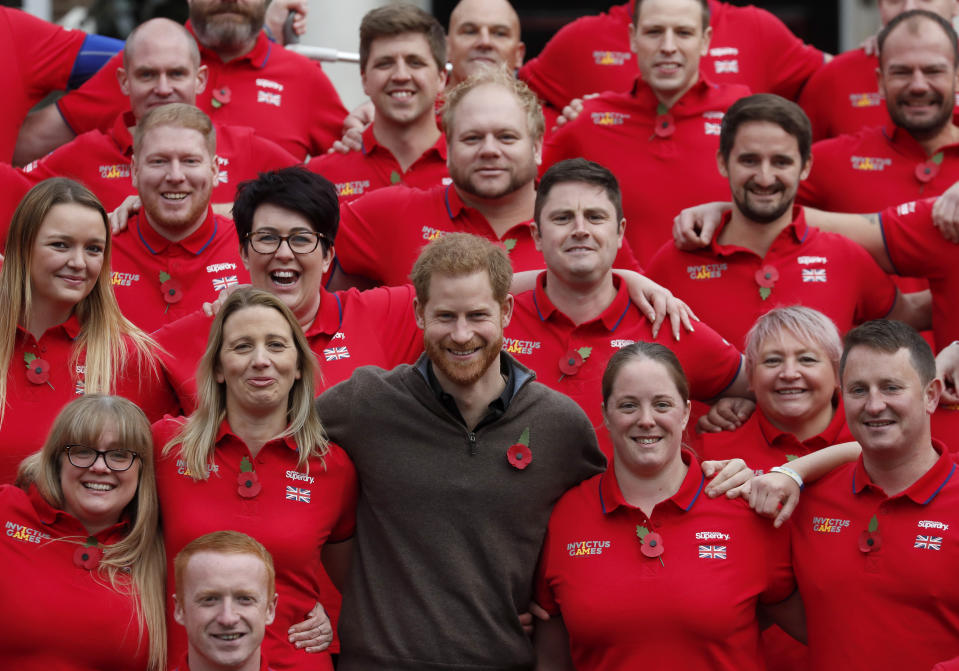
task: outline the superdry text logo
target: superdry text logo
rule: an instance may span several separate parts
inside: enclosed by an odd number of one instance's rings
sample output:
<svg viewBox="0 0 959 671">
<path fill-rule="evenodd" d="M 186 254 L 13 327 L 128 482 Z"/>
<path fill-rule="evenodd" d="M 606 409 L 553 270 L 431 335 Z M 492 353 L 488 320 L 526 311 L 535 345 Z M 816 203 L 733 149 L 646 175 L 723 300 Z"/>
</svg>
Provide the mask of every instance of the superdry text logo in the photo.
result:
<svg viewBox="0 0 959 671">
<path fill-rule="evenodd" d="M 503 350 L 511 354 L 532 354 L 534 350 L 541 348 L 541 342 L 537 341 L 521 340 L 513 338 L 503 338 Z"/>
<path fill-rule="evenodd" d="M 50 540 L 50 535 L 29 527 L 24 526 L 14 522 L 7 521 L 5 527 L 7 536 L 25 542 L 38 544 L 45 540 Z"/>
<path fill-rule="evenodd" d="M 314 478 L 306 474 L 303 474 L 293 470 L 288 470 L 285 474 L 286 477 L 295 481 L 299 481 L 308 482 L 312 485 L 314 482 Z"/>
<path fill-rule="evenodd" d="M 615 348 L 620 349 L 628 346 L 634 343 L 634 340 L 626 339 L 615 339 L 610 341 L 610 345 Z"/>
<path fill-rule="evenodd" d="M 813 516 L 813 531 L 821 533 L 839 533 L 845 528 L 850 527 L 850 520 Z"/>
<path fill-rule="evenodd" d="M 721 278 L 722 274 L 728 267 L 724 262 L 719 264 L 705 264 L 701 265 L 687 266 L 686 270 L 689 275 L 690 279 L 696 280 L 715 279 Z"/>
<path fill-rule="evenodd" d="M 597 555 L 602 554 L 603 550 L 611 547 L 611 541 L 607 540 L 594 540 L 590 541 L 580 541 L 572 542 L 567 544 L 567 549 L 570 556 Z"/>
<path fill-rule="evenodd" d="M 945 523 L 937 521 L 922 520 L 917 523 L 919 528 L 927 529 L 931 528 L 945 530 L 949 530 L 949 525 Z"/>
<path fill-rule="evenodd" d="M 722 532 L 710 531 L 704 532 L 697 532 L 695 536 L 697 540 L 711 541 L 712 540 L 723 540 L 727 541 L 730 540 L 730 535 Z"/>
<path fill-rule="evenodd" d="M 825 257 L 819 256 L 801 256 L 796 260 L 800 265 L 821 264 L 825 264 L 829 260 Z"/>
<path fill-rule="evenodd" d="M 597 50 L 592 53 L 593 58 L 596 65 L 607 66 L 621 66 L 630 60 L 632 56 L 632 52 L 607 51 Z"/>
<path fill-rule="evenodd" d="M 217 264 L 213 264 L 206 266 L 206 272 L 211 273 L 218 273 L 222 271 L 229 270 L 236 270 L 236 263 L 219 263 Z"/>
</svg>

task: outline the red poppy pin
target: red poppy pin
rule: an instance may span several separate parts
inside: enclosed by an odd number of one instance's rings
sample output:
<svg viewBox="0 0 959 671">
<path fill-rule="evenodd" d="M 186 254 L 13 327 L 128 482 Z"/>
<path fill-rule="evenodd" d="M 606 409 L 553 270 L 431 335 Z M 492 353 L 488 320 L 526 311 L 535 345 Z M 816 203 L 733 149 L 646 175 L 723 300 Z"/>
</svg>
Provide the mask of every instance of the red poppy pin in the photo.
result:
<svg viewBox="0 0 959 671">
<path fill-rule="evenodd" d="M 530 429 L 527 426 L 523 431 L 517 443 L 509 447 L 507 451 L 507 458 L 511 466 L 519 470 L 523 470 L 531 464 L 532 456 L 529 446 Z"/>
<path fill-rule="evenodd" d="M 230 88 L 226 86 L 213 90 L 211 104 L 214 109 L 218 109 L 231 101 L 232 94 Z"/>
<path fill-rule="evenodd" d="M 675 125 L 673 117 L 666 106 L 661 103 L 657 107 L 657 115 L 654 121 L 654 136 L 661 138 L 667 138 L 674 134 L 675 130 Z"/>
<path fill-rule="evenodd" d="M 91 536 L 87 538 L 84 544 L 76 549 L 73 556 L 73 562 L 75 566 L 88 570 L 94 570 L 98 565 L 103 555 L 103 551 L 96 538 Z"/>
<path fill-rule="evenodd" d="M 944 156 L 943 152 L 938 152 L 926 161 L 917 165 L 915 171 L 915 176 L 922 186 L 934 179 L 939 172 Z"/>
<path fill-rule="evenodd" d="M 867 554 L 879 550 L 881 546 L 881 538 L 878 529 L 878 519 L 874 514 L 869 522 L 867 530 L 862 532 L 860 535 L 858 543 L 860 551 Z"/>
<path fill-rule="evenodd" d="M 759 286 L 759 294 L 764 301 L 770 296 L 772 289 L 779 278 L 779 274 L 777 268 L 771 265 L 766 265 L 756 271 L 754 275 L 754 279 Z"/>
<path fill-rule="evenodd" d="M 644 556 L 651 558 L 658 558 L 664 567 L 664 563 L 661 555 L 664 553 L 664 547 L 663 540 L 660 534 L 656 532 L 651 532 L 646 526 L 640 525 L 636 527 L 636 534 L 641 543 L 641 551 Z"/>
<path fill-rule="evenodd" d="M 168 310 L 170 305 L 179 302 L 183 297 L 181 285 L 178 280 L 173 279 L 168 272 L 159 272 L 160 290 L 163 296 L 166 306 L 164 313 Z"/>
<path fill-rule="evenodd" d="M 262 486 L 248 457 L 243 457 L 240 464 L 240 472 L 237 477 L 238 489 L 238 494 L 244 498 L 252 498 L 257 496 L 262 490 Z"/>
<path fill-rule="evenodd" d="M 589 357 L 592 351 L 592 347 L 579 347 L 581 348 L 569 351 L 560 358 L 559 363 L 559 368 L 562 374 L 559 379 L 561 381 L 564 377 L 569 376 L 576 375 Z"/>
<path fill-rule="evenodd" d="M 46 383 L 51 389 L 55 389 L 49 381 L 50 366 L 49 362 L 44 359 L 38 357 L 32 353 L 25 353 L 23 358 L 27 369 L 26 375 L 29 382 L 38 385 Z"/>
</svg>

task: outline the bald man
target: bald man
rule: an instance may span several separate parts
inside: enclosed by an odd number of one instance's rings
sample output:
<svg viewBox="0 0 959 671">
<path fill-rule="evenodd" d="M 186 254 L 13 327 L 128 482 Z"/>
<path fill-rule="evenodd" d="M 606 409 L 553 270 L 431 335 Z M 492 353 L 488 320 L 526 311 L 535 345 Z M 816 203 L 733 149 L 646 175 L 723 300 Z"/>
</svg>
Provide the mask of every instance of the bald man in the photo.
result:
<svg viewBox="0 0 959 671">
<path fill-rule="evenodd" d="M 525 45 L 521 40 L 519 16 L 508 0 L 461 0 L 455 7 L 450 16 L 447 40 L 449 60 L 452 66 L 449 82 L 450 88 L 476 72 L 477 68 L 505 63 L 512 72 L 521 67 L 525 52 Z"/>
</svg>

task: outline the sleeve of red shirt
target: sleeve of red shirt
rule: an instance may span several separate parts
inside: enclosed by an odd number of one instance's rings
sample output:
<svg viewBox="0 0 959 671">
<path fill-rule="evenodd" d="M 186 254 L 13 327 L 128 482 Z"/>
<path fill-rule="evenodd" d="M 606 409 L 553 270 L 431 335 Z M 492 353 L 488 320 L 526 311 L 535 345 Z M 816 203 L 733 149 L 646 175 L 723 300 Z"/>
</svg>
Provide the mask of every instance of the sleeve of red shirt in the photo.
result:
<svg viewBox="0 0 959 671">
<path fill-rule="evenodd" d="M 397 202 L 392 196 L 393 188 L 389 187 L 373 191 L 353 201 L 341 203 L 341 219 L 335 242 L 337 262 L 346 273 L 366 277 L 372 280 L 382 283 L 380 270 L 386 261 L 380 257 L 390 248 L 389 231 L 395 226 L 402 226 L 405 222 L 396 210 Z M 382 223 L 391 221 L 392 225 Z"/>
<path fill-rule="evenodd" d="M 168 414 L 179 414 L 179 404 L 173 391 L 163 373 L 160 361 L 151 366 L 150 362 L 139 358 L 132 344 L 128 346 L 128 356 L 125 369 L 119 372 L 117 377 L 116 394 L 135 402 L 144 412 L 151 423 Z"/>
<path fill-rule="evenodd" d="M 897 274 L 905 276 L 928 277 L 942 274 L 942 265 L 953 265 L 955 261 L 955 254 L 943 253 L 945 240 L 932 223 L 932 209 L 935 199 L 931 198 L 888 208 L 880 213 L 880 225 L 886 250 Z"/>
<path fill-rule="evenodd" d="M 835 184 L 830 184 L 828 180 L 834 180 L 834 175 L 830 174 L 828 167 L 823 159 L 829 148 L 825 147 L 823 142 L 816 142 L 812 147 L 812 168 L 808 177 L 800 182 L 795 203 L 802 205 L 825 209 L 822 204 L 831 187 L 834 188 Z"/>
<path fill-rule="evenodd" d="M 766 66 L 768 91 L 795 101 L 806 82 L 824 64 L 824 54 L 816 48 L 806 44 L 800 39 L 777 17 L 767 10 L 754 7 L 742 7 L 741 12 L 753 12 L 755 24 L 752 30 L 742 34 L 754 36 L 766 45 L 764 62 Z"/>
<path fill-rule="evenodd" d="M 52 90 L 62 90 L 66 88 L 77 55 L 82 47 L 86 34 L 79 30 L 66 30 L 54 24 L 42 20 L 24 12 L 6 10 L 5 15 L 10 25 L 15 44 L 8 47 L 7 54 L 13 54 L 23 63 L 23 71 L 30 74 L 25 78 L 31 100 L 39 100 Z"/>
<path fill-rule="evenodd" d="M 768 604 L 772 604 L 780 602 L 789 597 L 797 589 L 791 561 L 791 548 L 790 533 L 787 525 L 775 530 L 767 519 L 762 529 L 766 537 L 766 544 L 768 575 L 767 587 L 760 595 L 760 602 Z"/>
<path fill-rule="evenodd" d="M 317 101 L 312 118 L 312 126 L 310 130 L 310 154 L 314 156 L 322 155 L 342 136 L 343 122 L 348 112 L 343 104 L 337 91 L 318 63 L 314 62 L 315 70 L 312 81 L 303 82 L 303 86 L 308 86 L 313 100 Z"/>
<path fill-rule="evenodd" d="M 330 451 L 326 456 L 327 470 L 335 469 L 339 475 L 338 479 L 340 499 L 337 508 L 343 512 L 328 536 L 328 541 L 333 543 L 347 540 L 355 534 L 355 515 L 358 492 L 358 485 L 356 473 L 353 463 L 342 448 L 331 442 Z"/>
<path fill-rule="evenodd" d="M 882 270 L 871 256 L 862 248 L 857 245 L 852 245 L 848 261 L 860 270 L 857 274 L 859 282 L 858 292 L 859 298 L 856 307 L 854 323 L 861 323 L 868 320 L 884 318 L 893 309 L 897 296 L 898 291 L 892 279 Z"/>
<path fill-rule="evenodd" d="M 589 62 L 593 31 L 589 29 L 589 20 L 599 21 L 601 17 L 583 17 L 564 26 L 551 37 L 540 53 L 524 65 L 519 72 L 519 77 L 541 98 L 557 109 L 562 109 L 570 100 L 581 95 L 582 81 L 577 88 L 575 78 L 569 75 L 582 71 L 582 62 Z M 593 92 L 599 92 L 604 89 L 598 89 Z"/>
<path fill-rule="evenodd" d="M 250 165 L 255 165 L 259 172 L 271 171 L 302 163 L 288 151 L 276 143 L 260 136 L 253 131 L 251 135 L 250 150 L 253 161 Z"/>
<path fill-rule="evenodd" d="M 22 198 L 32 186 L 31 182 L 18 170 L 6 163 L 0 162 L 0 247 L 4 248 L 11 219 Z"/>
<path fill-rule="evenodd" d="M 835 67 L 826 66 L 822 68 L 811 77 L 803 88 L 798 101 L 810 120 L 812 126 L 813 140 L 817 141 L 835 136 L 835 132 L 830 121 L 833 114 L 831 107 L 844 102 L 837 99 L 837 93 L 841 92 L 843 87 L 837 82 L 836 75 L 841 71 Z"/>
<path fill-rule="evenodd" d="M 384 368 L 391 368 L 404 363 L 414 363 L 423 350 L 422 338 L 414 317 L 413 302 L 415 292 L 411 284 L 406 285 L 377 287 L 360 293 L 364 304 L 364 314 L 369 315 L 369 322 L 381 330 L 383 350 L 389 360 L 384 363 Z"/>
<path fill-rule="evenodd" d="M 115 73 L 122 63 L 122 52 L 113 57 L 92 77 L 80 87 L 61 98 L 56 103 L 62 117 L 74 133 L 79 134 L 96 129 L 108 131 L 119 112 L 129 107 L 129 100 L 123 95 Z"/>
<path fill-rule="evenodd" d="M 579 157 L 583 155 L 579 140 L 583 131 L 579 130 L 585 119 L 589 118 L 590 106 L 588 101 L 584 104 L 584 108 L 577 119 L 569 122 L 550 135 L 543 148 L 543 155 L 540 170 L 540 177 L 550 167 L 561 160 Z"/>
<path fill-rule="evenodd" d="M 727 389 L 735 379 L 742 364 L 740 352 L 708 325 L 701 322 L 696 324 L 696 330 L 690 333 L 684 332 L 679 342 L 668 342 L 673 339 L 671 334 L 660 334 L 660 340 L 676 353 L 689 380 L 690 396 L 697 400 L 712 399 Z"/>
</svg>

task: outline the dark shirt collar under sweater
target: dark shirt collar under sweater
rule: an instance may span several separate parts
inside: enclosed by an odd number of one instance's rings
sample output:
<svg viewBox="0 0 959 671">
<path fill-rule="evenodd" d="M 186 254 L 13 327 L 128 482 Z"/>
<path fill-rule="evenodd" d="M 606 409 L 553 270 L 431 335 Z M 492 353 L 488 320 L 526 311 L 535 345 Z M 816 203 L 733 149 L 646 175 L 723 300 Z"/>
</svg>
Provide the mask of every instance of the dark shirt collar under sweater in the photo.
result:
<svg viewBox="0 0 959 671">
<path fill-rule="evenodd" d="M 479 428 L 500 418 L 506 411 L 517 390 L 525 380 L 525 372 L 518 368 L 516 362 L 508 355 L 500 354 L 500 372 L 506 379 L 506 383 L 501 394 L 488 405 L 488 411 L 475 428 Z M 466 425 L 453 396 L 445 391 L 441 386 L 433 371 L 432 361 L 424 355 L 416 365 L 416 368 L 426 381 L 435 397 L 448 412 L 462 424 Z"/>
</svg>

